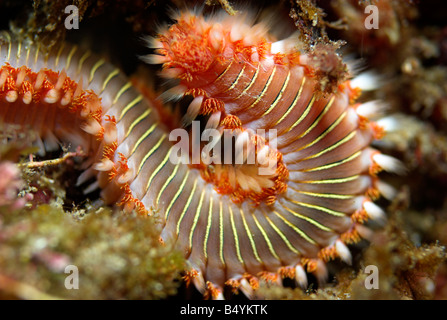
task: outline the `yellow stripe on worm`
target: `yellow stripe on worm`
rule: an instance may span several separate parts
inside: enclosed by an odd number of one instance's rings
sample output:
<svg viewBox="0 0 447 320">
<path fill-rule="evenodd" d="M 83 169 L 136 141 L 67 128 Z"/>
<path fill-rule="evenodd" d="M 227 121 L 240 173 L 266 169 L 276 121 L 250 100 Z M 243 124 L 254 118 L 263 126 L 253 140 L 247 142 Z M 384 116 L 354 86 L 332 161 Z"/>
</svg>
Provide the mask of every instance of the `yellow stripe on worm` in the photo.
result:
<svg viewBox="0 0 447 320">
<path fill-rule="evenodd" d="M 302 82 L 298 91 L 293 101 L 289 106 L 287 110 L 284 114 L 275 124 L 275 126 L 277 125 L 285 119 L 294 108 L 301 96 L 306 79 L 306 77 L 302 77 Z M 287 132 L 290 131 L 289 129 Z"/>
<path fill-rule="evenodd" d="M 225 93 L 233 89 L 234 89 L 234 88 L 237 84 L 239 80 L 242 76 L 245 70 L 246 65 L 244 64 L 241 69 L 239 73 L 233 82 L 232 85 L 222 92 Z"/>
<path fill-rule="evenodd" d="M 277 260 L 281 260 L 280 258 L 275 251 L 271 242 L 266 232 L 261 225 L 257 219 L 255 215 L 252 215 L 253 220 L 254 218 L 255 223 L 260 231 L 265 241 L 266 242 L 270 252 Z"/>
<path fill-rule="evenodd" d="M 318 153 L 315 154 L 311 156 L 305 158 L 300 160 L 302 161 L 315 158 L 320 156 L 330 151 L 347 142 L 353 138 L 356 134 L 356 131 L 352 131 L 349 135 L 344 138 L 340 140 L 336 143 L 325 149 L 324 149 Z"/>
<path fill-rule="evenodd" d="M 155 123 L 138 139 L 130 153 L 130 157 L 131 156 L 133 155 L 135 151 L 141 143 L 143 141 L 157 128 L 157 124 Z"/>
<path fill-rule="evenodd" d="M 237 231 L 234 220 L 234 214 L 231 205 L 227 208 L 229 208 L 230 214 L 230 219 L 235 245 L 236 254 L 240 263 L 244 265 L 245 265 L 245 263 L 241 255 L 240 249 L 239 238 L 237 232 Z"/>
<path fill-rule="evenodd" d="M 119 68 L 115 68 L 107 77 L 105 80 L 101 89 L 101 94 L 105 89 L 106 87 L 111 80 L 112 79 L 120 73 L 120 69 Z"/>
<path fill-rule="evenodd" d="M 140 94 L 123 108 L 119 118 L 118 121 L 121 121 L 123 117 L 124 117 L 126 113 L 136 105 L 143 100 L 143 96 Z"/>
<path fill-rule="evenodd" d="M 205 235 L 203 243 L 203 253 L 206 260 L 208 258 L 207 249 L 207 245 L 209 237 L 212 222 L 213 206 L 213 197 L 210 197 L 210 202 L 209 206 L 207 223 Z"/>
<path fill-rule="evenodd" d="M 163 134 L 157 143 L 153 146 L 149 152 L 147 152 L 140 164 L 137 171 L 137 175 L 139 174 L 142 168 L 146 162 L 158 148 L 159 148 L 161 144 L 165 139 L 167 135 L 168 134 Z"/>
<path fill-rule="evenodd" d="M 263 115 L 264 116 L 266 116 L 274 109 L 281 99 L 283 94 L 284 93 L 290 79 L 290 72 L 288 72 L 286 79 L 283 84 L 283 85 L 275 99 L 269 108 Z"/>
<path fill-rule="evenodd" d="M 254 240 L 253 236 L 247 223 L 245 217 L 243 210 L 240 208 L 239 207 L 240 215 L 241 217 L 243 222 L 244 228 L 249 239 L 250 244 L 254 255 L 256 260 L 260 263 L 262 263 L 262 260 L 261 260 L 257 251 L 256 244 Z"/>
<path fill-rule="evenodd" d="M 346 216 L 346 214 L 345 213 L 329 209 L 325 207 L 317 206 L 319 205 L 314 205 L 302 202 L 293 200 L 288 198 L 289 201 L 293 203 L 304 207 L 318 210 L 329 214 L 334 216 L 341 217 Z M 310 219 L 314 221 L 316 220 Z M 330 230 L 325 230 L 328 231 Z"/>
<path fill-rule="evenodd" d="M 260 94 L 259 94 L 257 98 L 246 110 L 248 110 L 252 108 L 259 103 L 259 101 L 263 98 L 271 83 L 273 79 L 276 72 L 276 66 L 274 66 L 273 70 L 268 79 Z"/>
<path fill-rule="evenodd" d="M 97 70 L 98 69 L 103 65 L 105 64 L 105 60 L 103 59 L 101 59 L 95 63 L 90 72 L 89 79 L 89 83 L 91 83 Z"/>
<path fill-rule="evenodd" d="M 125 133 L 125 138 L 127 138 L 130 134 L 136 125 L 137 125 L 151 113 L 152 109 L 148 109 L 136 119 L 132 122 L 128 129 L 126 135 Z"/>
<path fill-rule="evenodd" d="M 315 220 L 308 217 L 300 214 L 288 207 L 281 203 L 282 207 L 296 217 L 302 220 L 306 221 L 315 226 L 321 230 L 329 232 L 333 232 L 333 230 L 332 229 L 325 226 Z"/>
<path fill-rule="evenodd" d="M 178 198 L 181 192 L 183 192 L 184 187 L 187 180 L 189 176 L 190 171 L 188 170 L 186 173 L 185 177 L 184 177 L 180 186 L 173 198 L 172 198 L 170 203 L 167 208 L 166 211 L 165 221 L 167 221 L 173 205 Z"/>
<path fill-rule="evenodd" d="M 286 130 L 286 133 L 291 131 L 296 127 L 306 118 L 310 111 L 314 103 L 316 98 L 315 94 L 314 94 L 308 104 L 305 110 L 302 115 L 298 118 L 296 122 Z"/>
<path fill-rule="evenodd" d="M 116 104 L 119 99 L 123 93 L 127 91 L 128 89 L 132 87 L 132 83 L 130 81 L 121 87 L 121 88 L 117 93 L 113 101 L 113 104 Z"/>
<path fill-rule="evenodd" d="M 160 198 L 167 187 L 172 180 L 173 180 L 177 173 L 179 167 L 179 163 L 177 163 L 174 168 L 174 169 L 171 174 L 166 180 L 164 184 L 159 191 L 159 192 L 155 201 L 155 204 L 158 205 L 160 201 Z"/>
<path fill-rule="evenodd" d="M 171 146 L 171 147 L 165 156 L 165 157 L 158 166 L 152 173 L 146 185 L 144 192 L 145 195 L 149 189 L 152 182 L 155 177 L 159 172 L 166 164 L 168 161 L 173 148 L 173 146 Z"/>
<path fill-rule="evenodd" d="M 240 98 L 248 92 L 248 91 L 255 82 L 259 73 L 260 68 L 260 64 L 258 64 L 257 68 L 254 75 L 251 80 L 249 84 L 247 86 L 235 99 L 236 100 Z"/>
<path fill-rule="evenodd" d="M 178 237 L 178 235 L 180 231 L 180 225 L 183 219 L 183 218 L 187 211 L 190 207 L 191 202 L 197 186 L 198 179 L 197 176 L 194 182 L 193 187 L 186 203 L 185 204 L 181 214 L 178 221 L 177 220 L 176 234 Z"/>
<path fill-rule="evenodd" d="M 345 159 L 329 164 L 313 168 L 307 169 L 303 169 L 302 172 L 310 172 L 323 170 L 332 168 L 346 163 L 360 156 L 362 152 L 362 150 L 359 150 L 352 155 Z"/>
<path fill-rule="evenodd" d="M 308 242 L 314 245 L 318 244 L 317 243 L 305 233 L 300 229 L 293 224 L 280 214 L 277 211 L 273 210 L 273 213 L 277 216 L 285 223 L 291 228 L 304 239 Z"/>
<path fill-rule="evenodd" d="M 196 227 L 200 214 L 203 205 L 204 193 L 205 195 L 205 190 L 202 190 L 198 205 L 194 216 L 193 223 L 189 235 L 189 248 L 192 248 L 192 243 L 193 239 L 194 231 Z M 178 225 L 178 231 L 179 229 L 179 223 Z"/>
<path fill-rule="evenodd" d="M 79 60 L 78 63 L 77 74 L 80 74 L 81 73 L 82 67 L 85 61 L 91 54 L 91 53 L 89 50 L 85 52 Z"/>
<path fill-rule="evenodd" d="M 293 246 L 287 238 L 281 231 L 273 222 L 267 215 L 265 217 L 271 226 L 275 231 L 281 238 L 289 249 L 290 250 L 294 253 L 296 254 L 300 254 L 300 252 L 295 248 Z"/>
<path fill-rule="evenodd" d="M 75 44 L 70 51 L 68 55 L 66 60 L 66 64 L 65 69 L 68 70 L 70 66 L 72 58 L 74 55 L 78 47 Z M 37 51 L 36 53 L 36 61 L 37 59 Z"/>
</svg>

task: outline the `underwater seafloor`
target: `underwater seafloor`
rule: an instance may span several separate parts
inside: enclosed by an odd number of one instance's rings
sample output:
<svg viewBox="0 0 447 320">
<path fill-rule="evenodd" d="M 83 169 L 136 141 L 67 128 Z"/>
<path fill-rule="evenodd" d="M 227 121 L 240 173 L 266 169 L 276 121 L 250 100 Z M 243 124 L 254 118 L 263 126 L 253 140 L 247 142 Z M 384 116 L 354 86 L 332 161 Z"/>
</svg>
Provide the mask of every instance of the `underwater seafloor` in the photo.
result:
<svg viewBox="0 0 447 320">
<path fill-rule="evenodd" d="M 385 101 L 388 107 L 387 113 L 393 116 L 399 125 L 376 147 L 402 161 L 407 169 L 406 175 L 381 174 L 381 178 L 395 187 L 397 191 L 394 201 L 380 200 L 380 205 L 386 209 L 388 220 L 384 226 L 372 226 L 375 232 L 370 244 L 365 241 L 351 247 L 354 259 L 351 266 L 336 261 L 329 263 L 330 277 L 326 285 L 320 287 L 312 278 L 306 292 L 290 283 L 284 288 L 262 284 L 258 295 L 268 299 L 447 299 L 447 267 L 445 249 L 447 241 L 447 14 L 441 0 L 385 0 L 375 1 L 341 0 L 323 1 L 299 0 L 267 1 L 238 1 L 249 8 L 252 2 L 260 9 L 274 7 L 288 28 L 297 28 L 311 51 L 315 43 L 324 43 L 335 48 L 351 59 L 357 59 L 361 68 L 374 71 L 382 80 L 382 88 L 361 96 L 363 100 L 379 99 Z M 75 185 L 82 166 L 82 158 L 63 150 L 34 159 L 35 165 L 27 165 L 29 154 L 36 151 L 30 144 L 28 134 L 11 128 L 6 130 L 0 147 L 0 299 L 201 299 L 201 295 L 192 288 L 186 288 L 182 281 L 183 257 L 168 245 L 162 246 L 158 240 L 158 231 L 152 220 L 98 205 L 99 192 L 91 193 L 87 199 Z M 80 28 L 68 30 L 64 27 L 65 7 L 73 2 L 44 0 L 26 1 L 0 0 L 0 29 L 10 31 L 28 41 L 50 47 L 65 41 L 76 43 L 104 56 L 130 76 L 147 77 L 155 73 L 154 67 L 145 66 L 137 57 L 148 52 L 140 39 L 143 34 L 154 35 L 157 27 L 168 19 L 171 8 L 197 4 L 209 12 L 221 6 L 231 14 L 231 1 L 164 1 L 160 0 L 106 1 L 78 0 L 73 3 L 79 8 Z M 371 4 L 379 8 L 379 29 L 366 29 L 364 7 Z M 79 290 L 70 290 L 65 287 L 67 265 L 77 266 L 79 273 Z M 365 288 L 368 275 L 364 268 L 373 265 L 379 270 L 378 289 Z M 322 83 L 330 83 L 340 75 L 322 62 Z M 18 201 L 10 194 L 20 190 Z M 326 52 L 315 52 L 323 57 Z"/>
</svg>

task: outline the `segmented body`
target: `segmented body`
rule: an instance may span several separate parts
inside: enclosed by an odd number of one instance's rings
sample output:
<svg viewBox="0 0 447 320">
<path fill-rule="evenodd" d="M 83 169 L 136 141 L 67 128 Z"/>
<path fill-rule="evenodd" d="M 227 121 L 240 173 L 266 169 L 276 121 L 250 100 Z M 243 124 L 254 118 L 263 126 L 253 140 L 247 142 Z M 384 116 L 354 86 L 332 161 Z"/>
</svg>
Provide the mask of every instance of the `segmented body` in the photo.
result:
<svg viewBox="0 0 447 320">
<path fill-rule="evenodd" d="M 194 99 L 189 111 L 191 119 L 198 114 L 214 115 L 212 127 L 230 129 L 243 141 L 261 138 L 254 132 L 258 129 L 276 129 L 278 139 L 275 149 L 268 135 L 265 139 L 267 150 L 251 149 L 276 160 L 276 172 L 265 177 L 249 175 L 261 165 L 186 165 L 169 161 L 174 146 L 154 107 L 157 102 L 149 100 L 136 90 L 117 68 L 74 46 L 62 46 L 44 57 L 36 47 L 26 48 L 5 35 L 0 50 L 0 121 L 34 127 L 49 148 L 59 139 L 89 151 L 92 165 L 81 179 L 96 173 L 103 199 L 108 203 L 115 203 L 144 214 L 155 210 L 165 219 L 161 235 L 162 241 L 174 241 L 185 254 L 189 265 L 186 280 L 193 281 L 199 290 L 210 292 L 214 298 L 220 298 L 225 284 L 250 294 L 258 286 L 258 278 L 277 281 L 281 277 L 295 277 L 301 285 L 306 285 L 306 272 L 313 272 L 322 280 L 326 274 L 325 262 L 338 256 L 349 263 L 351 255 L 346 245 L 357 241 L 368 232 L 361 224 L 370 217 L 381 216 L 381 210 L 371 201 L 381 193 L 375 174 L 390 161 L 368 145 L 383 133 L 379 126 L 362 115 L 352 101 L 358 93 L 347 83 L 339 88 L 339 92 L 328 97 L 318 97 L 314 91 L 315 81 L 306 71 L 305 57 L 296 52 L 274 52 L 265 32 L 247 40 L 247 33 L 236 33 L 224 20 L 216 24 L 185 12 L 176 25 L 163 33 L 155 43 L 162 57 L 153 57 L 154 62 L 164 62 L 164 76 L 180 79 L 180 85 L 172 90 L 179 96 L 192 95 Z"/>
</svg>

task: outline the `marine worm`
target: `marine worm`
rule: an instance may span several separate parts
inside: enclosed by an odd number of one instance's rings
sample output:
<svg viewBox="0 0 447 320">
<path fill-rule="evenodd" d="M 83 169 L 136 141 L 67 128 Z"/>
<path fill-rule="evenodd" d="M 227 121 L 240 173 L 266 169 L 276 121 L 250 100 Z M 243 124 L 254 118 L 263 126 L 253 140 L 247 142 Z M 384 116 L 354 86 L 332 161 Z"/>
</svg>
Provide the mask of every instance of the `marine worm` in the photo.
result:
<svg viewBox="0 0 447 320">
<path fill-rule="evenodd" d="M 235 138 L 230 150 L 243 150 L 242 163 L 217 162 L 228 149 L 207 162 L 202 159 L 197 164 L 171 161 L 178 145 L 169 139 L 170 132 L 158 110 L 164 107 L 159 100 L 146 98 L 115 66 L 76 46 L 63 44 L 45 54 L 36 46 L 26 46 L 4 32 L 0 49 L 0 122 L 17 124 L 37 131 L 42 149 L 52 150 L 62 141 L 81 148 L 89 154 L 80 182 L 96 175 L 103 201 L 146 215 L 156 210 L 163 219 L 161 241 L 174 241 L 187 259 L 186 282 L 193 282 L 198 289 L 216 299 L 222 298 L 225 285 L 251 297 L 262 280 L 278 282 L 285 277 L 293 278 L 303 287 L 307 286 L 306 272 L 315 274 L 320 281 L 327 277 L 326 262 L 337 257 L 350 264 L 351 255 L 347 245 L 357 242 L 371 232 L 363 224 L 369 219 L 382 219 L 386 214 L 373 202 L 381 195 L 391 197 L 390 187 L 378 179 L 377 175 L 382 169 L 398 173 L 402 168 L 396 160 L 371 147 L 372 140 L 382 138 L 386 128 L 370 118 L 380 110 L 379 102 L 356 103 L 362 84 L 372 80 L 361 75 L 340 85 L 334 94 L 320 96 L 315 89 L 318 79 L 314 76 L 306 54 L 299 52 L 294 37 L 278 40 L 272 37 L 263 23 L 253 25 L 249 20 L 219 15 L 207 17 L 184 10 L 175 17 L 176 23 L 160 30 L 159 35 L 148 40 L 156 54 L 144 58 L 151 63 L 162 64 L 162 76 L 178 83 L 162 95 L 174 101 L 188 96 L 192 99 L 184 119 L 187 125 L 199 115 L 206 117 L 206 129 L 216 129 L 222 140 L 229 134 Z M 273 164 L 273 170 L 262 173 L 267 164 Z M 191 144 L 203 154 L 204 146 Z M 255 162 L 248 162 L 249 155 L 255 155 Z"/>
</svg>

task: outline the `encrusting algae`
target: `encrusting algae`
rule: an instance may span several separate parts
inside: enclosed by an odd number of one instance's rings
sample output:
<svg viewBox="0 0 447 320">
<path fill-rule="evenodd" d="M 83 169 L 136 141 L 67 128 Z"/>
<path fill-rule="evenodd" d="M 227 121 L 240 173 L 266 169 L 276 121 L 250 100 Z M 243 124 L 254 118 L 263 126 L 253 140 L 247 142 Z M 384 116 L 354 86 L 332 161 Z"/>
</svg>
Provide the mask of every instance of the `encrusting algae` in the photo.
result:
<svg viewBox="0 0 447 320">
<path fill-rule="evenodd" d="M 79 166 L 83 157 L 79 154 L 65 153 L 61 158 L 39 161 L 19 160 L 20 156 L 35 152 L 35 148 L 31 147 L 24 136 L 14 134 L 14 129 L 9 129 L 0 138 L 10 142 L 0 147 L 0 175 L 2 179 L 0 185 L 0 299 L 163 299 L 176 294 L 181 280 L 181 272 L 184 267 L 184 258 L 168 244 L 162 245 L 159 240 L 158 220 L 156 216 L 142 218 L 133 213 L 127 214 L 105 207 L 94 206 L 88 201 L 83 201 L 78 205 L 74 205 L 72 199 L 77 197 L 77 192 L 68 195 L 66 190 L 70 190 L 66 180 L 67 176 L 74 175 L 73 168 Z M 75 273 L 78 278 L 77 282 L 69 276 Z"/>
<path fill-rule="evenodd" d="M 13 211 L 9 208 L 0 208 L 0 298 L 9 299 L 163 299 L 176 294 L 180 281 L 180 272 L 183 268 L 183 257 L 167 245 L 160 245 L 158 233 L 152 218 L 142 219 L 134 214 L 125 215 L 106 209 L 73 209 L 70 213 L 62 208 L 62 204 L 53 199 L 47 204 L 42 204 L 31 210 L 25 208 Z M 66 280 L 73 272 L 73 265 L 77 268 L 79 279 L 77 290 L 70 290 L 74 280 Z"/>
</svg>

